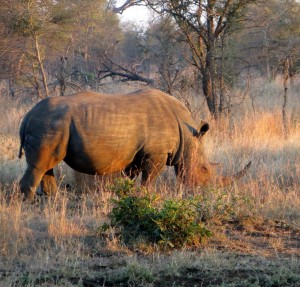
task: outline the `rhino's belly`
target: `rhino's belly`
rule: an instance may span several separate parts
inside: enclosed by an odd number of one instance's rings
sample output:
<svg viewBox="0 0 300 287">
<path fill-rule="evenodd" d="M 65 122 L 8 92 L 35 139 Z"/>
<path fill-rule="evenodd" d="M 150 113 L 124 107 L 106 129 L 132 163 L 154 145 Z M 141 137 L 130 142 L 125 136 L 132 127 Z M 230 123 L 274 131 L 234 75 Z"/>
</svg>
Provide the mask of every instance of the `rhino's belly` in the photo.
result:
<svg viewBox="0 0 300 287">
<path fill-rule="evenodd" d="M 127 166 L 131 163 L 134 156 L 134 154 L 127 154 L 123 153 L 111 152 L 107 150 L 105 151 L 93 152 L 89 152 L 85 151 L 73 153 L 69 151 L 64 159 L 65 162 L 72 168 L 79 172 L 89 174 L 93 174 L 91 175 L 97 174 L 101 175 L 108 174 L 123 170 Z"/>
</svg>

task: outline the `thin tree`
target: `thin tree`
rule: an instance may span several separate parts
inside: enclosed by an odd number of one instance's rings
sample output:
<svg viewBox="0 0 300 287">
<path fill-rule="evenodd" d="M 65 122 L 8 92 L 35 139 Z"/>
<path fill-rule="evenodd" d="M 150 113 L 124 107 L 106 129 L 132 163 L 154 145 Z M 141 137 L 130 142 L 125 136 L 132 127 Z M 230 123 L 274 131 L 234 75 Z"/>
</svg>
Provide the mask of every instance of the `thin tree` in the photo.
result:
<svg viewBox="0 0 300 287">
<path fill-rule="evenodd" d="M 190 48 L 191 54 L 189 62 L 197 68 L 202 84 L 202 88 L 210 113 L 217 118 L 222 111 L 222 104 L 224 100 L 219 98 L 224 94 L 220 92 L 220 87 L 217 82 L 223 82 L 219 80 L 224 76 L 217 70 L 218 46 L 219 40 L 224 33 L 229 33 L 231 27 L 242 21 L 245 14 L 245 9 L 256 0 L 212 0 L 198 1 L 192 0 L 188 1 L 180 0 L 129 0 L 122 6 L 113 10 L 120 13 L 125 9 L 133 5 L 146 5 L 161 15 L 168 15 L 172 17 L 180 30 Z"/>
<path fill-rule="evenodd" d="M 290 61 L 288 57 L 286 58 L 285 58 L 282 64 L 283 68 L 283 83 L 284 89 L 283 98 L 282 113 L 283 131 L 284 137 L 287 138 L 289 133 L 288 128 L 287 118 L 286 111 L 288 99 L 288 81 L 290 77 Z"/>
</svg>

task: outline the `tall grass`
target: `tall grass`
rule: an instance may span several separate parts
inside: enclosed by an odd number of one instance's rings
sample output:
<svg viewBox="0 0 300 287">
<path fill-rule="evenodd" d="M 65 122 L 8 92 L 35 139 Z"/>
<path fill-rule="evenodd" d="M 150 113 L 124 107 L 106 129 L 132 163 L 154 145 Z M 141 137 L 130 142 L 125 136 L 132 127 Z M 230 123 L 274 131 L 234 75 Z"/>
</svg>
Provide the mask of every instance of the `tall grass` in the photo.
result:
<svg viewBox="0 0 300 287">
<path fill-rule="evenodd" d="M 69 277 L 75 276 L 80 269 L 81 274 L 89 274 L 91 265 L 95 267 L 92 257 L 97 256 L 100 265 L 106 261 L 107 256 L 113 252 L 130 255 L 132 253 L 118 241 L 118 234 L 113 231 L 106 239 L 95 239 L 98 227 L 108 221 L 107 216 L 111 209 L 111 193 L 107 187 L 108 183 L 100 177 L 80 177 L 62 163 L 57 170 L 58 179 L 61 189 L 58 195 L 47 202 L 42 202 L 31 205 L 23 203 L 19 194 L 17 183 L 26 166 L 24 156 L 21 160 L 17 159 L 19 145 L 18 132 L 19 121 L 29 108 L 9 98 L 0 97 L 0 181 L 0 270 L 7 270 L 6 280 L 7 286 L 15 286 L 24 281 L 23 285 L 28 286 L 41 274 L 46 272 L 51 273 L 51 281 L 58 269 L 60 276 L 67 273 Z M 282 130 L 280 84 L 270 87 L 255 86 L 255 113 L 250 99 L 246 99 L 240 108 L 241 113 L 218 122 L 210 121 L 211 128 L 205 142 L 207 155 L 211 161 L 221 163 L 217 168 L 219 173 L 230 174 L 240 169 L 251 159 L 252 166 L 248 174 L 241 180 L 230 187 L 221 190 L 193 191 L 195 193 L 206 194 L 207 206 L 215 210 L 219 206 L 218 217 L 221 221 L 226 214 L 224 207 L 233 209 L 236 218 L 250 216 L 262 220 L 275 220 L 282 221 L 300 229 L 300 115 L 299 97 L 295 89 L 290 98 L 288 113 L 288 123 L 289 133 L 286 139 Z M 164 269 L 165 274 L 180 272 L 182 264 L 192 268 L 196 265 L 208 269 L 223 262 L 221 258 L 216 259 L 212 253 L 204 260 L 193 261 L 191 257 L 195 256 L 184 251 L 168 259 L 157 257 L 155 263 L 140 265 L 133 260 L 126 257 L 126 276 L 138 276 L 145 271 L 150 278 L 155 274 L 158 263 L 165 266 L 164 260 L 167 260 L 170 270 Z M 152 190 L 164 197 L 181 197 L 190 191 L 176 187 L 173 171 L 166 167 L 165 173 L 159 176 L 157 185 Z M 71 185 L 71 192 L 64 188 L 66 182 Z M 270 99 L 270 92 L 275 93 L 274 100 Z M 210 266 L 204 265 L 215 259 Z M 235 266 L 225 260 L 227 265 Z M 123 276 L 124 270 L 118 275 Z M 15 276 L 9 276 L 11 271 Z M 266 94 L 259 94 L 264 90 Z M 279 246 L 280 242 L 273 242 Z M 113 275 L 106 273 L 108 277 Z"/>
</svg>

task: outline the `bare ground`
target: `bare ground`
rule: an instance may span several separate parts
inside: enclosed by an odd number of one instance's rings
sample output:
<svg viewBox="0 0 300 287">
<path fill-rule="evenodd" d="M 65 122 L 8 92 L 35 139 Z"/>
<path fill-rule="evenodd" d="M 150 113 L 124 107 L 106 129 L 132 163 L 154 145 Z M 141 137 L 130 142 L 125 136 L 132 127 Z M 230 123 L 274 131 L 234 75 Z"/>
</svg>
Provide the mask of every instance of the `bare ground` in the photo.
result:
<svg viewBox="0 0 300 287">
<path fill-rule="evenodd" d="M 42 266 L 33 270 L 26 270 L 26 266 L 19 265 L 15 270 L 0 270 L 0 286 L 149 286 L 296 286 L 300 286 L 300 230 L 287 225 L 283 222 L 253 219 L 250 218 L 239 222 L 224 222 L 215 227 L 215 236 L 203 248 L 190 250 L 161 252 L 138 249 L 130 250 L 125 247 L 115 250 L 107 245 L 107 240 L 96 236 L 87 236 L 79 238 L 69 238 L 70 241 L 74 240 L 74 244 L 80 242 L 81 253 L 85 256 L 77 259 L 76 264 L 68 262 L 60 268 L 45 270 Z"/>
</svg>

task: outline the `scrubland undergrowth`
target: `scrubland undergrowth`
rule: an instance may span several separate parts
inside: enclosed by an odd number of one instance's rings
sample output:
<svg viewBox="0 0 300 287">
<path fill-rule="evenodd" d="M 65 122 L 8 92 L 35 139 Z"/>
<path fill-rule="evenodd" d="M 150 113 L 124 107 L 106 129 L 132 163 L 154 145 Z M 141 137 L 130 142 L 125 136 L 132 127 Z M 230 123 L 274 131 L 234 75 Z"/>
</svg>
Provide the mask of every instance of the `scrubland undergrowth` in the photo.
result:
<svg viewBox="0 0 300 287">
<path fill-rule="evenodd" d="M 103 235 L 98 229 L 104 224 L 110 224 L 110 215 L 113 207 L 112 198 L 117 197 L 110 187 L 114 179 L 79 175 L 62 164 L 55 170 L 61 188 L 57 196 L 47 201 L 41 198 L 31 205 L 22 202 L 17 183 L 25 168 L 25 161 L 17 159 L 19 145 L 18 129 L 21 118 L 28 108 L 8 98 L 1 97 L 0 130 L 0 286 L 199 286 L 285 286 L 300 286 L 300 112 L 299 95 L 295 89 L 290 99 L 288 114 L 288 138 L 284 137 L 282 125 L 280 89 L 271 101 L 270 95 L 258 94 L 255 99 L 256 110 L 250 99 L 246 99 L 234 115 L 219 122 L 209 121 L 211 127 L 206 139 L 206 151 L 210 161 L 220 163 L 217 168 L 220 173 L 230 174 L 239 169 L 251 160 L 253 165 L 247 175 L 232 186 L 221 189 L 212 188 L 192 190 L 176 185 L 172 169 L 167 169 L 158 179 L 156 185 L 148 190 L 164 200 L 181 200 L 189 197 L 200 198 L 205 214 L 205 225 L 212 233 L 212 237 L 199 245 L 184 246 L 178 249 L 167 248 L 163 250 L 156 245 L 140 241 L 130 247 L 122 241 L 117 227 L 110 226 Z"/>
</svg>

